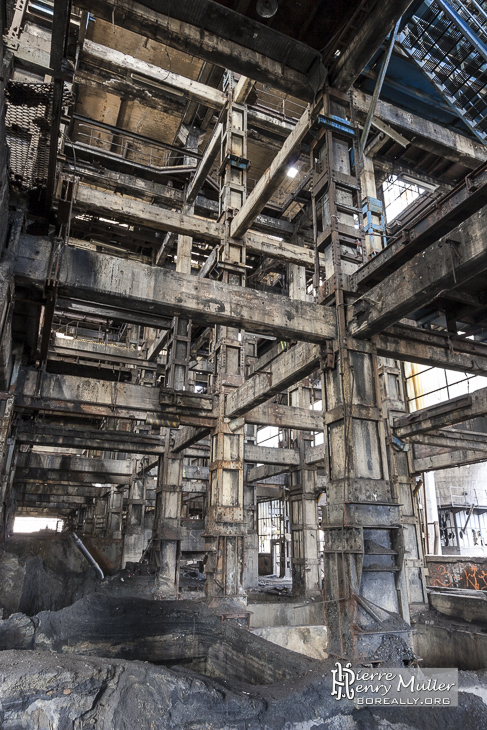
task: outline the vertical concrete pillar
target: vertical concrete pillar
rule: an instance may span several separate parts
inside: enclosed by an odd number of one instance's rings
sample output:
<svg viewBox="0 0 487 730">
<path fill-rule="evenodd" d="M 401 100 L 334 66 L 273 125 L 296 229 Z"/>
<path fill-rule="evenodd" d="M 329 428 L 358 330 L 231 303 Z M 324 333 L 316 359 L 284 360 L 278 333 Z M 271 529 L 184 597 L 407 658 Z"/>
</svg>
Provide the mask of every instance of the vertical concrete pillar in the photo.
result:
<svg viewBox="0 0 487 730">
<path fill-rule="evenodd" d="M 290 472 L 289 508 L 291 539 L 293 595 L 315 595 L 321 592 L 317 495 L 317 473 L 315 467 L 307 466 L 305 460 L 305 452 L 312 444 L 314 435 L 310 432 L 290 430 L 291 446 L 300 450 L 300 467 Z M 288 269 L 289 291 L 289 298 L 307 301 L 306 272 L 305 267 L 290 264 Z M 294 407 L 309 409 L 311 404 L 311 382 L 308 379 L 289 391 L 289 404 Z"/>
<path fill-rule="evenodd" d="M 428 554 L 441 555 L 442 553 L 440 538 L 438 506 L 436 490 L 435 477 L 434 472 L 426 472 L 424 475 L 424 486 L 425 528 L 427 532 L 427 538 Z"/>
<path fill-rule="evenodd" d="M 325 96 L 320 131 L 310 151 L 316 171 L 313 190 L 314 214 L 317 250 L 324 254 L 325 266 L 314 281 L 324 281 L 318 291 L 321 302 L 336 307 L 338 336 L 322 368 L 326 489 L 326 505 L 323 509 L 324 543 L 324 592 L 326 621 L 330 634 L 330 653 L 353 660 L 372 659 L 377 651 L 388 652 L 391 646 L 395 647 L 395 662 L 411 655 L 411 634 L 403 591 L 404 579 L 404 552 L 401 508 L 396 479 L 391 479 L 391 444 L 387 442 L 377 356 L 372 344 L 348 338 L 346 317 L 347 305 L 346 277 L 362 263 L 363 231 L 357 228 L 360 208 L 360 187 L 356 169 L 357 149 L 349 97 L 330 89 Z"/>
<path fill-rule="evenodd" d="M 139 478 L 134 474 L 130 482 L 127 504 L 127 515 L 125 529 L 123 537 L 123 566 L 127 562 L 138 562 L 141 558 L 147 546 L 151 536 L 152 530 L 152 514 L 148 512 L 147 508 L 149 501 L 149 483 L 153 477 L 142 476 Z M 135 471 L 137 471 L 137 466 L 140 462 L 134 460 Z"/>
<path fill-rule="evenodd" d="M 248 526 L 245 512 L 244 479 L 244 458 L 245 426 L 242 418 L 228 424 L 225 418 L 225 396 L 245 381 L 245 332 L 238 328 L 218 325 L 215 329 L 213 354 L 214 362 L 214 391 L 219 397 L 218 422 L 211 436 L 209 474 L 210 478 L 207 523 L 204 535 L 207 554 L 206 571 L 207 575 L 206 590 L 208 600 L 231 597 L 245 603 L 244 573 L 245 553 Z M 228 235 L 230 223 L 235 211 L 241 208 L 246 199 L 247 167 L 247 111 L 245 106 L 233 103 L 234 80 L 232 72 L 227 72 L 226 85 L 228 100 L 227 113 L 222 134 L 221 153 L 220 220 L 225 224 L 226 236 L 219 248 L 220 279 L 226 283 L 245 287 L 245 245 L 243 241 L 230 239 Z M 251 496 L 247 493 L 247 504 Z"/>
<path fill-rule="evenodd" d="M 14 473 L 15 451 L 15 440 L 11 437 L 14 412 L 14 397 L 11 396 L 0 402 L 0 517 L 0 542 L 4 540 L 10 533 L 13 526 L 12 521 L 12 511 L 9 506 L 11 496 Z"/>
</svg>

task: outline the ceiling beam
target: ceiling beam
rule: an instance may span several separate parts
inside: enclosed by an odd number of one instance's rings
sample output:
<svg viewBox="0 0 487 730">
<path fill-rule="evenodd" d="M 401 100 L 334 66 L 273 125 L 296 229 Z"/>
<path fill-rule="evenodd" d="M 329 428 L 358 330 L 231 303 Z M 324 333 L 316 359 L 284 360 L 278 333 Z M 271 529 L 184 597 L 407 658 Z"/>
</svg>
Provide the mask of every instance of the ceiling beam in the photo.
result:
<svg viewBox="0 0 487 730">
<path fill-rule="evenodd" d="M 293 96 L 309 101 L 313 98 L 313 92 L 306 73 L 313 63 L 321 61 L 319 53 L 305 45 L 285 36 L 276 38 L 275 31 L 247 18 L 242 24 L 242 16 L 217 3 L 204 0 L 195 6 L 194 2 L 164 2 L 164 13 L 159 12 L 161 5 L 157 0 L 145 0 L 139 3 L 132 0 L 99 0 L 96 9 L 97 17 L 163 44 L 270 85 Z M 201 28 L 185 21 L 181 15 L 194 16 L 196 11 L 202 15 Z M 290 65 L 294 58 L 302 58 L 303 54 L 307 58 L 304 70 L 297 70 Z M 93 13 L 92 0 L 77 0 L 77 6 Z M 280 56 L 274 59 L 263 53 L 261 49 L 276 47 Z M 215 30 L 211 29 L 210 24 L 215 23 Z M 272 44 L 267 42 L 272 37 Z"/>
<path fill-rule="evenodd" d="M 129 55 L 86 39 L 83 44 L 81 55 L 81 62 L 86 57 L 105 69 L 125 77 L 128 73 L 136 83 L 148 83 L 155 84 L 158 89 L 162 91 L 166 89 L 171 92 L 175 91 L 182 94 L 185 101 L 194 101 L 219 110 L 225 105 L 227 98 L 225 94 L 219 90 L 147 62 L 141 60 Z"/>
<path fill-rule="evenodd" d="M 137 309 L 167 316 L 185 316 L 206 325 L 222 324 L 229 326 L 239 326 L 252 333 L 313 342 L 321 342 L 336 337 L 335 311 L 330 308 L 281 296 L 180 273 L 91 251 L 68 246 L 64 249 L 59 268 L 58 283 L 59 296 L 86 300 L 95 304 L 102 303 L 131 310 Z M 48 238 L 25 235 L 21 238 L 14 266 L 16 281 L 42 289 L 48 275 L 47 268 L 50 259 L 52 243 Z"/>
<path fill-rule="evenodd" d="M 230 227 L 232 237 L 241 238 L 250 227 L 257 216 L 263 209 L 286 176 L 289 164 L 294 160 L 301 143 L 309 130 L 310 124 L 310 109 L 307 108 L 277 154 L 269 167 L 259 180 L 232 222 Z"/>
<path fill-rule="evenodd" d="M 460 228 L 461 242 L 442 240 L 432 244 L 424 251 L 416 255 L 357 300 L 352 307 L 352 318 L 349 324 L 350 333 L 357 338 L 368 338 L 381 331 L 430 302 L 444 290 L 458 287 L 487 269 L 487 244 L 486 235 L 487 213 L 474 217 Z"/>
<path fill-rule="evenodd" d="M 375 111 L 375 117 L 387 123 L 398 127 L 403 130 L 414 145 L 425 148 L 454 162 L 460 162 L 468 167 L 473 168 L 487 161 L 487 146 L 483 145 L 478 141 L 469 138 L 443 125 L 430 121 L 390 103 L 379 99 Z M 367 113 L 373 96 L 354 88 L 353 93 L 353 99 L 358 118 L 364 120 Z"/>
<path fill-rule="evenodd" d="M 345 50 L 339 57 L 330 73 L 331 84 L 336 88 L 345 92 L 349 89 L 365 67 L 379 49 L 397 22 L 414 0 L 382 0 L 381 2 L 377 2 L 367 14 L 365 19 L 360 25 L 353 39 L 347 46 Z"/>
<path fill-rule="evenodd" d="M 265 402 L 275 395 L 301 380 L 319 367 L 320 357 L 320 346 L 300 343 L 284 352 L 280 356 L 270 363 L 266 371 L 255 375 L 227 396 L 226 411 L 226 416 L 232 418 L 243 415 L 255 407 Z"/>
<path fill-rule="evenodd" d="M 455 398 L 414 412 L 408 415 L 394 419 L 393 425 L 397 436 L 402 439 L 424 433 L 430 432 L 487 415 L 487 387 L 466 395 Z"/>
</svg>

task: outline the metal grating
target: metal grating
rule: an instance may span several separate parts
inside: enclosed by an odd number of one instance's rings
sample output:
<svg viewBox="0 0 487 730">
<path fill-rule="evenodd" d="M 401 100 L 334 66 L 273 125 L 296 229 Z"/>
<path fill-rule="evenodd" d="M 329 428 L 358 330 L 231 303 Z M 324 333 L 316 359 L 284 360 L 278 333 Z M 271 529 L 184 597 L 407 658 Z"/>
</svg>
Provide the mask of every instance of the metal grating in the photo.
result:
<svg viewBox="0 0 487 730">
<path fill-rule="evenodd" d="M 7 85 L 5 93 L 7 105 L 6 112 L 6 133 L 10 156 L 10 179 L 19 189 L 28 190 L 45 186 L 47 182 L 52 115 L 53 83 L 31 83 L 11 82 Z M 63 96 L 63 106 L 71 102 L 71 94 L 65 89 Z"/>
<path fill-rule="evenodd" d="M 428 0 L 422 7 L 421 15 L 415 15 L 404 29 L 401 36 L 402 47 L 428 77 L 450 105 L 481 141 L 487 142 L 487 60 L 435 0 Z M 482 43 L 487 37 L 487 15 L 479 3 L 471 3 L 469 7 L 460 0 L 449 0 L 449 4 L 471 28 L 472 32 Z"/>
</svg>

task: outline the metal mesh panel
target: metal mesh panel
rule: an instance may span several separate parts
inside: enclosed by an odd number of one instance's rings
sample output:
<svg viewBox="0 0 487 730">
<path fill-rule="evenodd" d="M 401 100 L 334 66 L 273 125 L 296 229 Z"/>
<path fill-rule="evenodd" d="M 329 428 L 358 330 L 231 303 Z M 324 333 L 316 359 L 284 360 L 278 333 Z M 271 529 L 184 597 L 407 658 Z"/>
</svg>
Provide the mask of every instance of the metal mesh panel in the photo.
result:
<svg viewBox="0 0 487 730">
<path fill-rule="evenodd" d="M 487 81 L 486 60 L 463 34 L 461 30 L 442 9 L 438 3 L 433 0 L 423 11 L 421 17 L 415 15 L 402 33 L 402 45 L 411 57 L 421 68 L 469 127 L 484 141 L 487 137 Z M 461 0 L 449 0 L 453 7 L 480 37 L 487 37 L 487 15 L 479 4 L 475 17 Z"/>
<path fill-rule="evenodd" d="M 49 143 L 52 119 L 52 83 L 28 83 L 10 82 L 6 89 L 6 98 L 7 102 L 6 121 L 7 142 L 10 150 L 10 175 L 12 182 L 23 189 L 29 189 L 45 186 L 47 180 L 49 152 Z"/>
</svg>

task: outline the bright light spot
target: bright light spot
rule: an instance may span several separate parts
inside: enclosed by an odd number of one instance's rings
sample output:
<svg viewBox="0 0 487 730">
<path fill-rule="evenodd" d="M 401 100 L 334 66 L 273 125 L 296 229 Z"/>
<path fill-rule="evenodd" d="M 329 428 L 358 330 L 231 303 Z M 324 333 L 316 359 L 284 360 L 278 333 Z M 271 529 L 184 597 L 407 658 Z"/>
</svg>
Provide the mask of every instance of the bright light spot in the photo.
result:
<svg viewBox="0 0 487 730">
<path fill-rule="evenodd" d="M 74 338 L 73 336 L 65 334 L 61 332 L 56 332 L 55 335 L 59 338 L 69 340 L 73 340 Z"/>
<path fill-rule="evenodd" d="M 13 531 L 15 533 L 30 533 L 48 530 L 56 532 L 60 532 L 63 527 L 63 521 L 55 518 L 37 517 L 15 517 Z"/>
<path fill-rule="evenodd" d="M 105 486 L 105 484 L 101 483 L 93 483 L 92 485 L 93 487 L 97 487 L 100 488 Z"/>
<path fill-rule="evenodd" d="M 294 167 L 290 167 L 287 171 L 287 176 L 293 179 L 298 175 L 298 169 Z"/>
</svg>

